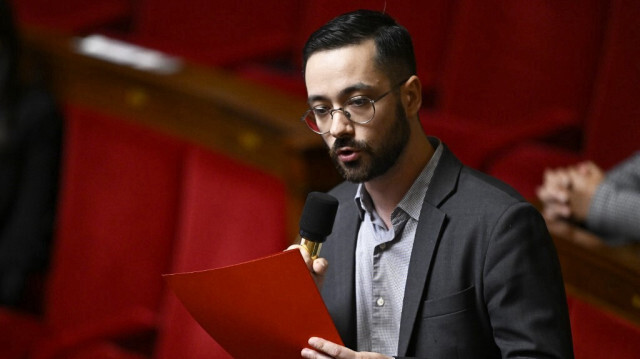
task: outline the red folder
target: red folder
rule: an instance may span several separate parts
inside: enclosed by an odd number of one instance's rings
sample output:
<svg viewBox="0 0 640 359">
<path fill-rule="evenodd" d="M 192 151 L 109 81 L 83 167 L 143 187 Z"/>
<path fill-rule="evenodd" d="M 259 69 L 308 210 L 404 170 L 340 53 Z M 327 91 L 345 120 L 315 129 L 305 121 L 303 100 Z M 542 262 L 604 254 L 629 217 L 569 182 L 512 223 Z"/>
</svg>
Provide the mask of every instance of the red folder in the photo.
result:
<svg viewBox="0 0 640 359">
<path fill-rule="evenodd" d="M 321 337 L 336 343 L 343 344 L 317 288 L 297 248 L 296 249 L 241 264 L 205 271 L 165 275 L 169 286 L 193 317 L 208 333 L 213 339 L 235 358 L 293 358 L 300 357 L 300 351 L 307 346 L 308 339 L 313 336 Z"/>
</svg>

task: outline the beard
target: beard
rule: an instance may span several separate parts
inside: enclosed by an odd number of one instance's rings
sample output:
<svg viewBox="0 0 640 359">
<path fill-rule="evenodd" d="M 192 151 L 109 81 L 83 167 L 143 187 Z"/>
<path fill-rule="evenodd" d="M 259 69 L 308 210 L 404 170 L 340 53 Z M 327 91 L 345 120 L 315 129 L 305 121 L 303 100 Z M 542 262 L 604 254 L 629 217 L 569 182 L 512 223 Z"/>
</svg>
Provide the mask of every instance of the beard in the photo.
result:
<svg viewBox="0 0 640 359">
<path fill-rule="evenodd" d="M 336 168 L 342 177 L 349 182 L 358 183 L 366 182 L 384 174 L 395 164 L 397 159 L 404 150 L 408 141 L 410 132 L 408 120 L 401 103 L 397 101 L 395 119 L 390 129 L 387 140 L 376 147 L 365 141 L 357 141 L 352 138 L 337 138 L 329 152 L 331 158 Z M 338 150 L 343 147 L 351 147 L 360 151 L 362 155 L 355 161 L 346 162 L 341 162 L 338 157 Z"/>
</svg>

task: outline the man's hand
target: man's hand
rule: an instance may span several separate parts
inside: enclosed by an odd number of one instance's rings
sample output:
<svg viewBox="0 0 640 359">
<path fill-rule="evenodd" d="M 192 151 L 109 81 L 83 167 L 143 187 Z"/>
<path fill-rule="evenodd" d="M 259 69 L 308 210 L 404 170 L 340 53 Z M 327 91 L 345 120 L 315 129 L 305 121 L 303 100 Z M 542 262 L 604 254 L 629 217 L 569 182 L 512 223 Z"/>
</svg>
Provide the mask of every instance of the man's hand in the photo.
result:
<svg viewBox="0 0 640 359">
<path fill-rule="evenodd" d="M 572 219 L 579 222 L 584 222 L 587 216 L 591 201 L 596 190 L 604 178 L 604 174 L 602 170 L 592 162 L 583 162 L 571 167 L 545 171 L 543 184 L 537 189 L 537 195 L 543 205 L 543 215 L 548 219 Z"/>
<path fill-rule="evenodd" d="M 598 187 L 604 178 L 604 174 L 602 170 L 592 162 L 584 162 L 577 165 L 569 170 L 569 175 L 572 185 L 568 202 L 570 207 L 572 218 L 578 221 L 582 222 L 586 219 L 592 199 Z"/>
<path fill-rule="evenodd" d="M 314 359 L 332 359 L 330 358 L 339 359 L 392 359 L 391 357 L 377 353 L 365 352 L 355 352 L 345 347 L 323 339 L 315 337 L 311 337 L 308 342 L 313 349 L 306 348 L 301 351 L 301 355 L 303 358 Z"/>
<path fill-rule="evenodd" d="M 309 270 L 317 285 L 318 289 L 321 289 L 328 266 L 328 261 L 324 258 L 320 257 L 314 260 L 312 260 L 310 255 L 306 248 L 300 245 L 292 245 L 287 248 L 289 250 L 298 248 Z"/>
<path fill-rule="evenodd" d="M 543 184 L 537 190 L 537 195 L 543 205 L 543 215 L 548 219 L 567 219 L 571 217 L 571 210 L 569 203 L 570 192 L 572 185 L 568 169 L 561 168 L 552 170 L 548 169 L 544 171 Z"/>
</svg>

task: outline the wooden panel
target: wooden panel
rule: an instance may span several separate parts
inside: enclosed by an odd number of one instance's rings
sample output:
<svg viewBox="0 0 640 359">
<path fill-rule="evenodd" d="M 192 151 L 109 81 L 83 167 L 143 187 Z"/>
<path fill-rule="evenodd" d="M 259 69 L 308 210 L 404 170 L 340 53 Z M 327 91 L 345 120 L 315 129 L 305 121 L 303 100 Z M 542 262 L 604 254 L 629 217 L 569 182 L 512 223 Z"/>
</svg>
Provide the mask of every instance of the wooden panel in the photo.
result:
<svg viewBox="0 0 640 359">
<path fill-rule="evenodd" d="M 609 245 L 593 234 L 581 228 L 564 221 L 549 221 L 547 224 L 556 245 L 562 268 L 564 279 L 569 292 L 626 318 L 640 325 L 640 243 L 615 246 Z"/>
</svg>

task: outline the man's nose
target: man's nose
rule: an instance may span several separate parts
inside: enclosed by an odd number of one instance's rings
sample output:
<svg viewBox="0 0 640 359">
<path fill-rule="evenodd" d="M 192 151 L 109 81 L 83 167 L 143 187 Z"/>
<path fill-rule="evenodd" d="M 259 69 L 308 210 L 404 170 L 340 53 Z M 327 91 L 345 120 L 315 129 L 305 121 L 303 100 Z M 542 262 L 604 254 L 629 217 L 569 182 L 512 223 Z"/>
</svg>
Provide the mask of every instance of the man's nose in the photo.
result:
<svg viewBox="0 0 640 359">
<path fill-rule="evenodd" d="M 332 136 L 336 138 L 341 137 L 348 133 L 352 133 L 354 129 L 353 124 L 349 119 L 347 113 L 342 110 L 335 110 L 332 115 L 332 122 L 330 132 Z"/>
</svg>

